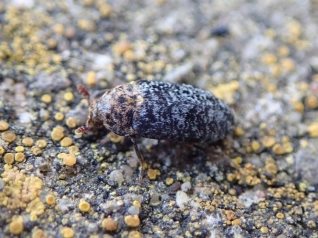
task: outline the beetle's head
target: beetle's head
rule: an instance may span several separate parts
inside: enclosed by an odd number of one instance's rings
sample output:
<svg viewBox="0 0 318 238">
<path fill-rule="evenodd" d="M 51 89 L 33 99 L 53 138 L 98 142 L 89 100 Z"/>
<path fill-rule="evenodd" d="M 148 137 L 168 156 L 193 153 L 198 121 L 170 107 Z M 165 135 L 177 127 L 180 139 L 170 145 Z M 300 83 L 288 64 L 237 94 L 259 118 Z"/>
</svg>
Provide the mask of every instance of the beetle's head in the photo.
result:
<svg viewBox="0 0 318 238">
<path fill-rule="evenodd" d="M 77 89 L 82 96 L 88 100 L 89 104 L 89 111 L 87 120 L 84 126 L 77 128 L 77 132 L 84 133 L 85 133 L 91 130 L 97 129 L 103 126 L 103 124 L 100 120 L 98 116 L 98 111 L 96 106 L 97 102 L 98 95 L 94 95 L 94 97 L 91 97 L 90 93 L 88 92 L 87 88 L 82 85 L 78 85 Z"/>
</svg>

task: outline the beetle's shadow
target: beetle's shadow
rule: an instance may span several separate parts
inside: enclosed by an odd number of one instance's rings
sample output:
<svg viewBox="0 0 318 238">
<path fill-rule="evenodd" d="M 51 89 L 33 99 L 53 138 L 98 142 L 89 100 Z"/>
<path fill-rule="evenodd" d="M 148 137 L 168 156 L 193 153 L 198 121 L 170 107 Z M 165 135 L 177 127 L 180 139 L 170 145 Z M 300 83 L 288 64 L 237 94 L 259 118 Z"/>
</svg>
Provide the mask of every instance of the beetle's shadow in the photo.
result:
<svg viewBox="0 0 318 238">
<path fill-rule="evenodd" d="M 211 145 L 192 144 L 186 143 L 171 143 L 171 141 L 161 141 L 157 144 L 151 147 L 151 151 L 147 152 L 143 152 L 146 158 L 146 161 L 150 161 L 150 160 L 159 162 L 160 164 L 164 164 L 167 157 L 169 157 L 171 161 L 171 166 L 175 167 L 181 170 L 191 170 L 195 166 L 201 171 L 205 170 L 206 166 L 206 162 L 211 162 L 218 165 L 222 166 L 228 164 L 228 160 L 226 155 L 224 152 L 224 145 L 222 141 L 220 141 Z"/>
</svg>

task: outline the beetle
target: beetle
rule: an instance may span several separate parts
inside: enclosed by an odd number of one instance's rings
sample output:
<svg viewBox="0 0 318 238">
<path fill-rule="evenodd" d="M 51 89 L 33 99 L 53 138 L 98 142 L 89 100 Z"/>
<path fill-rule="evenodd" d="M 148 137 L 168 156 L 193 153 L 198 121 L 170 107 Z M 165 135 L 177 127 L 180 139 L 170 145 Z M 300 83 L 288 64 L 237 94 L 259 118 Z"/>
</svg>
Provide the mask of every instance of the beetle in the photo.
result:
<svg viewBox="0 0 318 238">
<path fill-rule="evenodd" d="M 120 85 L 106 91 L 100 95 L 92 98 L 87 90 L 84 86 L 80 85 L 78 87 L 79 92 L 89 100 L 89 109 L 88 118 L 85 125 L 77 129 L 79 132 L 84 133 L 90 130 L 103 127 L 119 135 L 129 137 L 132 141 L 137 155 L 142 165 L 143 157 L 136 143 L 136 138 L 141 137 L 155 139 L 205 144 L 218 141 L 222 139 L 233 129 L 234 121 L 234 116 L 232 111 L 226 104 L 209 92 L 186 84 L 176 84 L 157 80 L 151 81 L 145 80 L 142 80 Z"/>
</svg>

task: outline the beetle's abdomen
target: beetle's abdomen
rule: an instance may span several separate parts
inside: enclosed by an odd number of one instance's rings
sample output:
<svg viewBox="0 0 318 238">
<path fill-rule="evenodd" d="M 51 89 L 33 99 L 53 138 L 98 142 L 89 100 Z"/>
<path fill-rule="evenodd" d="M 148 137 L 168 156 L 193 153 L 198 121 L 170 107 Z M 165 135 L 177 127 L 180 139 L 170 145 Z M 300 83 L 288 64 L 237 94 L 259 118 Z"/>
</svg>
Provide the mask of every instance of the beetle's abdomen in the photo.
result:
<svg viewBox="0 0 318 238">
<path fill-rule="evenodd" d="M 233 115 L 228 107 L 222 102 L 206 91 L 195 88 L 189 85 L 181 85 L 166 83 L 158 81 L 141 81 L 137 83 L 138 92 L 143 99 L 143 103 L 139 105 L 134 114 L 132 124 L 133 130 L 138 136 L 156 139 L 163 139 L 194 142 L 211 142 L 223 139 L 228 132 L 232 129 L 234 121 Z"/>
</svg>

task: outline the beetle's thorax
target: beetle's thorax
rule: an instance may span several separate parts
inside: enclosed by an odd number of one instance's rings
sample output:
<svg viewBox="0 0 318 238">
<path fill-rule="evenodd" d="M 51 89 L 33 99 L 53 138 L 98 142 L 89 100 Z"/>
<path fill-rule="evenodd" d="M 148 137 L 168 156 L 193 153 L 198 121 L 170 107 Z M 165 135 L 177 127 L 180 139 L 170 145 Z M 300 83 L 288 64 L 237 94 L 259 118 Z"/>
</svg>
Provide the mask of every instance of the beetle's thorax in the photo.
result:
<svg viewBox="0 0 318 238">
<path fill-rule="evenodd" d="M 101 97 L 96 100 L 96 115 L 99 120 L 103 121 L 104 126 L 109 130 L 119 135 L 126 136 L 135 134 L 132 128 L 134 113 L 140 105 L 142 103 L 143 99 L 136 87 L 132 84 L 127 85 L 121 85 L 110 90 L 104 93 Z"/>
</svg>

